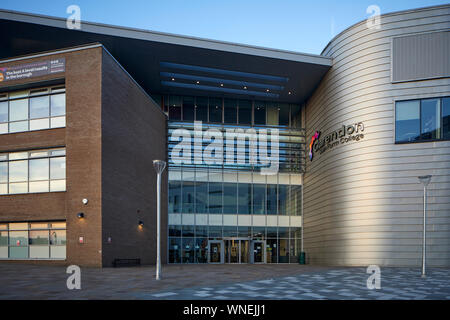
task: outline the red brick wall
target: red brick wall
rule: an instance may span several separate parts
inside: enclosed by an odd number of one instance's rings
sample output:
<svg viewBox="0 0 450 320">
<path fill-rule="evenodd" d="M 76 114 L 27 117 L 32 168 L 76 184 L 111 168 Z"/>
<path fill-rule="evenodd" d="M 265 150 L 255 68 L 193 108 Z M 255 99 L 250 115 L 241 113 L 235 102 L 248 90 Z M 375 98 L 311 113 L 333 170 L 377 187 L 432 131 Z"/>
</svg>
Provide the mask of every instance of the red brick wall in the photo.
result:
<svg viewBox="0 0 450 320">
<path fill-rule="evenodd" d="M 142 264 L 154 264 L 156 260 L 156 174 L 152 163 L 153 159 L 161 159 L 166 161 L 166 117 L 155 103 L 140 89 L 106 51 L 103 55 L 102 84 L 102 143 L 103 237 L 103 266 L 110 266 L 114 258 L 140 258 Z M 164 182 L 162 190 L 162 204 L 161 241 L 162 261 L 166 263 L 167 241 L 167 183 Z M 138 228 L 138 220 L 144 221 L 144 228 Z M 162 180 L 167 181 L 167 168 Z M 111 237 L 111 243 L 106 242 Z"/>
<path fill-rule="evenodd" d="M 60 192 L 12 195 L 0 195 L 0 221 L 26 221 L 67 219 L 67 264 L 73 264 L 95 266 L 101 266 L 101 64 L 102 48 L 98 47 L 42 57 L 27 59 L 1 64 L 0 66 L 11 66 L 24 64 L 32 62 L 64 57 L 66 61 L 66 72 L 27 79 L 4 82 L 0 84 L 0 88 L 11 87 L 24 84 L 35 84 L 39 82 L 55 79 L 65 79 L 66 89 L 66 128 L 52 129 L 37 131 L 0 135 L 0 152 L 31 149 L 42 147 L 66 146 L 66 192 Z M 86 217 L 82 222 L 75 215 L 82 210 L 86 213 Z M 83 245 L 78 245 L 78 235 L 84 235 L 87 242 Z M 89 198 L 89 206 L 83 206 L 81 202 L 82 198 Z"/>
<path fill-rule="evenodd" d="M 46 76 L 0 84 L 0 88 L 56 79 L 66 80 L 66 128 L 0 135 L 0 152 L 66 146 L 66 192 L 58 192 L 0 196 L 0 221 L 67 220 L 67 259 L 65 263 L 83 266 L 111 266 L 114 258 L 140 258 L 143 264 L 153 264 L 156 260 L 156 175 L 152 164 L 153 158 L 166 160 L 166 118 L 159 108 L 133 81 L 128 75 L 102 47 L 97 47 L 7 63 L 0 66 L 10 66 L 62 57 L 66 58 L 66 72 Z M 161 238 L 162 261 L 166 263 L 167 241 L 167 168 L 163 177 Z M 84 219 L 77 219 L 78 212 L 86 214 Z M 138 228 L 138 220 L 144 221 L 144 228 Z M 81 202 L 84 197 L 90 200 L 86 206 Z M 84 237 L 84 244 L 77 243 L 80 236 Z M 113 240 L 107 243 L 108 236 Z"/>
</svg>

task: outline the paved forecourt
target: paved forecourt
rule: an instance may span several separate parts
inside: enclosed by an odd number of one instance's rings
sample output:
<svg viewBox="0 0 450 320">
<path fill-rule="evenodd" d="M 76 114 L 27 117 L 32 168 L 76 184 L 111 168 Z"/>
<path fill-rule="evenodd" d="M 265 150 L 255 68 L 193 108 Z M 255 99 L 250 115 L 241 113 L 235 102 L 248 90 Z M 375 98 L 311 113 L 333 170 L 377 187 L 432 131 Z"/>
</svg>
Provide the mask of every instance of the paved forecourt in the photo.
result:
<svg viewBox="0 0 450 320">
<path fill-rule="evenodd" d="M 154 280 L 155 267 L 105 268 L 81 268 L 81 290 L 69 290 L 66 283 L 69 276 L 64 266 L 44 266 L 3 263 L 0 267 L 0 299 L 177 299 L 210 300 L 214 299 L 233 300 L 294 299 L 438 299 L 446 300 L 450 298 L 450 269 L 440 268 L 429 268 L 427 278 L 420 278 L 420 268 L 381 268 L 380 289 L 368 289 L 367 280 L 370 276 L 364 267 L 330 267 L 302 265 L 171 265 L 163 266 L 163 280 L 159 281 Z"/>
</svg>

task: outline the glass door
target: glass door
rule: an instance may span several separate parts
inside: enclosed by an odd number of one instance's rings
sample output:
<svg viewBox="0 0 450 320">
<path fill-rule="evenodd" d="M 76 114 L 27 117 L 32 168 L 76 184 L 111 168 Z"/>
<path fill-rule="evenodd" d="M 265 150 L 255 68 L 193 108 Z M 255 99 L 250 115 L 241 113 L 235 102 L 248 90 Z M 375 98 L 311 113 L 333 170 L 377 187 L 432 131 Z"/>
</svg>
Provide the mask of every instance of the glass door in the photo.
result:
<svg viewBox="0 0 450 320">
<path fill-rule="evenodd" d="M 251 262 L 249 260 L 249 240 L 240 240 L 240 263 L 247 263 Z"/>
<path fill-rule="evenodd" d="M 225 254 L 225 263 L 249 263 L 251 258 L 250 253 L 250 240 L 243 238 L 229 238 L 224 240 Z"/>
<path fill-rule="evenodd" d="M 265 258 L 266 245 L 264 240 L 256 240 L 252 241 L 252 262 L 255 263 L 266 263 Z"/>
<path fill-rule="evenodd" d="M 208 244 L 208 262 L 211 263 L 223 263 L 224 261 L 223 257 L 224 255 L 224 250 L 223 241 L 221 240 L 209 240 Z"/>
<path fill-rule="evenodd" d="M 240 248 L 239 243 L 240 241 L 235 239 L 231 239 L 229 240 L 225 240 L 225 263 L 239 263 L 239 259 L 240 255 L 239 256 Z"/>
</svg>

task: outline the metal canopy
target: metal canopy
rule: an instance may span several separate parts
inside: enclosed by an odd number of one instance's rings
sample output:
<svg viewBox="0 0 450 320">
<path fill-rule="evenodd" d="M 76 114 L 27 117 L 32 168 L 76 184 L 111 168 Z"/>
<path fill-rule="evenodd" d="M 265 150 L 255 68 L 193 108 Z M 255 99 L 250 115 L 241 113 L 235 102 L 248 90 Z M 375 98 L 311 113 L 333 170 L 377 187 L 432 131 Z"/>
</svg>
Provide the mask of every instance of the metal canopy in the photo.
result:
<svg viewBox="0 0 450 320">
<path fill-rule="evenodd" d="M 66 19 L 11 11 L 0 10 L 0 34 L 2 41 L 0 49 L 0 60 L 18 56 L 89 44 L 96 42 L 102 43 L 108 50 L 141 86 L 149 93 L 164 93 L 218 96 L 301 103 L 310 96 L 332 64 L 331 58 L 322 56 L 238 44 L 121 27 L 87 22 L 82 22 L 80 31 L 66 28 Z"/>
</svg>

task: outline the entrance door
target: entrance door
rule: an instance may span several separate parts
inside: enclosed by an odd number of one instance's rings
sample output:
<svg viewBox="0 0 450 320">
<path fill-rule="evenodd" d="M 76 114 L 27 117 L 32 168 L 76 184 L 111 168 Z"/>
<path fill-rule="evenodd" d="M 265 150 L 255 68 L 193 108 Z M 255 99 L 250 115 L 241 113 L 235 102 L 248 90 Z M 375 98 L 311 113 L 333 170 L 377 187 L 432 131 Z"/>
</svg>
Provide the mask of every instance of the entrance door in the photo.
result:
<svg viewBox="0 0 450 320">
<path fill-rule="evenodd" d="M 252 242 L 252 262 L 255 263 L 265 263 L 265 246 L 266 248 L 265 241 L 263 240 L 255 240 L 253 241 Z"/>
<path fill-rule="evenodd" d="M 249 240 L 240 240 L 240 263 L 247 263 L 251 262 L 249 260 Z"/>
<path fill-rule="evenodd" d="M 223 241 L 221 240 L 209 240 L 208 244 L 208 262 L 211 263 L 223 263 L 224 259 L 223 258 L 224 254 L 224 250 Z"/>
<path fill-rule="evenodd" d="M 225 263 L 249 263 L 250 257 L 250 243 L 248 239 L 242 238 L 229 238 L 224 240 L 225 250 Z"/>
<path fill-rule="evenodd" d="M 239 240 L 233 239 L 229 239 L 231 240 L 225 240 L 225 263 L 239 263 L 240 251 Z"/>
</svg>

